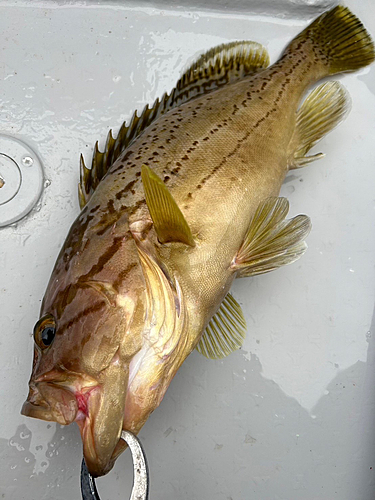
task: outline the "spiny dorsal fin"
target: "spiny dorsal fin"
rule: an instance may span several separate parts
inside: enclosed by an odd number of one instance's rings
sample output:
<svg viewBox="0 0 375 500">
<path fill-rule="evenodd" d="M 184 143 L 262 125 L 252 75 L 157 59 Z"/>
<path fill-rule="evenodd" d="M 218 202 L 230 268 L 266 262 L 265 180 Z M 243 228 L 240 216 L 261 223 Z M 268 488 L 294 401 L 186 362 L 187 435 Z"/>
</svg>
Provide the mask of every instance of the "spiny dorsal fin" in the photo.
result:
<svg viewBox="0 0 375 500">
<path fill-rule="evenodd" d="M 189 227 L 181 211 L 167 188 L 161 179 L 147 166 L 143 165 L 141 170 L 142 180 L 144 188 L 146 201 L 158 238 L 161 243 L 176 242 L 180 242 L 190 246 L 196 246 Z"/>
<path fill-rule="evenodd" d="M 307 236 L 311 228 L 310 219 L 304 215 L 300 215 L 289 220 L 285 220 L 289 207 L 288 201 L 284 198 L 269 198 L 259 206 L 252 220 L 243 244 L 232 263 L 232 269 L 238 272 L 237 277 L 247 277 L 268 272 L 295 261 L 305 252 L 307 246 L 304 240 Z"/>
<path fill-rule="evenodd" d="M 246 328 L 246 324 L 241 307 L 231 294 L 228 292 L 219 309 L 210 321 L 196 348 L 198 352 L 211 359 L 222 359 L 241 347 L 245 336 Z"/>
<path fill-rule="evenodd" d="M 325 156 L 321 153 L 311 156 L 306 156 L 307 152 L 321 139 L 335 127 L 344 117 L 349 107 L 349 99 L 346 91 L 342 85 L 338 82 L 328 82 L 319 86 L 311 92 L 303 103 L 297 114 L 296 125 L 295 132 L 291 142 L 290 169 L 303 167 L 310 162 Z"/>
<path fill-rule="evenodd" d="M 81 209 L 86 204 L 102 178 L 111 166 L 134 139 L 158 118 L 172 109 L 198 96 L 217 89 L 222 86 L 233 82 L 267 67 L 269 63 L 269 58 L 266 49 L 256 42 L 243 41 L 227 43 L 211 49 L 203 55 L 185 71 L 170 94 L 165 93 L 160 100 L 156 99 L 152 107 L 146 105 L 140 115 L 135 111 L 128 126 L 124 121 L 115 140 L 111 129 L 108 134 L 104 152 L 100 152 L 96 143 L 94 151 L 91 169 L 86 169 L 82 158 L 81 163 L 81 172 L 79 188 L 79 197 Z"/>
</svg>

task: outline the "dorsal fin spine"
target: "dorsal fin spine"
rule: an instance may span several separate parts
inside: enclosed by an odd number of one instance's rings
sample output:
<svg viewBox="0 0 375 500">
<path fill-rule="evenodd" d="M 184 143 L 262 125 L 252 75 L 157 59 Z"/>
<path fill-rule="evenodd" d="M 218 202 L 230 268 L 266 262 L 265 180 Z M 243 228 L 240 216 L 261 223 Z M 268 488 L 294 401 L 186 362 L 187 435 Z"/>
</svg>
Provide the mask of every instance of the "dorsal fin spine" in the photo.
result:
<svg viewBox="0 0 375 500">
<path fill-rule="evenodd" d="M 79 192 L 81 207 L 84 198 L 87 202 L 98 185 L 111 166 L 130 145 L 132 141 L 159 117 L 174 108 L 207 92 L 212 91 L 262 69 L 268 65 L 269 59 L 266 50 L 260 45 L 254 42 L 232 42 L 215 47 L 199 57 L 183 74 L 170 94 L 165 93 L 160 99 L 156 99 L 152 107 L 145 106 L 140 115 L 135 111 L 128 126 L 124 121 L 115 140 L 111 130 L 108 135 L 104 152 L 99 151 L 98 143 L 95 145 L 90 173 L 85 179 L 81 176 Z"/>
</svg>

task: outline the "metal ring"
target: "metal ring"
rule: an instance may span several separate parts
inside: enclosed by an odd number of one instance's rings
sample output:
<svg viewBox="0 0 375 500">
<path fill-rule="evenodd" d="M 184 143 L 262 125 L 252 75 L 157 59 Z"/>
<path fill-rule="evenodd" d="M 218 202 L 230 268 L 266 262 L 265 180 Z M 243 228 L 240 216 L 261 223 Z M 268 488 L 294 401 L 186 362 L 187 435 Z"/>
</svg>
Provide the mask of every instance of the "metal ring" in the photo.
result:
<svg viewBox="0 0 375 500">
<path fill-rule="evenodd" d="M 138 438 L 133 434 L 127 431 L 122 431 L 121 437 L 128 445 L 132 455 L 134 475 L 133 484 L 130 500 L 147 500 L 149 493 L 149 477 L 147 460 L 142 446 Z M 95 480 L 88 471 L 84 458 L 81 467 L 81 488 L 82 500 L 100 500 L 100 498 L 96 487 Z"/>
</svg>

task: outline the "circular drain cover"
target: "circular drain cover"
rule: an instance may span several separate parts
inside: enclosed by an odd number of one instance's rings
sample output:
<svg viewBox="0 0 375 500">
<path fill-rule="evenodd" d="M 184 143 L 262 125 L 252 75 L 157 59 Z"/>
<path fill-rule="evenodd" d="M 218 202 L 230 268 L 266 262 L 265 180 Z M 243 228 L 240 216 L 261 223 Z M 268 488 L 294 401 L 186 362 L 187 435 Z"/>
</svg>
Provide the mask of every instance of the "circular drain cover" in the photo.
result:
<svg viewBox="0 0 375 500">
<path fill-rule="evenodd" d="M 35 205 L 41 195 L 43 184 L 43 172 L 41 164 L 37 156 L 31 148 L 22 142 L 14 138 L 0 134 L 0 227 L 4 227 L 17 221 L 24 217 Z"/>
</svg>

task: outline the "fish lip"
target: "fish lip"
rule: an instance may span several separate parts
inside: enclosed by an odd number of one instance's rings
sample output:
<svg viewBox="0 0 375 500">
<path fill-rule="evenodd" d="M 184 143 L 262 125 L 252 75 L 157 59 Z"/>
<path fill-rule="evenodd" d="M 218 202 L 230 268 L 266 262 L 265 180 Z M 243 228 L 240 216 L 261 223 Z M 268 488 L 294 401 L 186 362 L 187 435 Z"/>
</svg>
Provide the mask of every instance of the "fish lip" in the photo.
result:
<svg viewBox="0 0 375 500">
<path fill-rule="evenodd" d="M 21 414 L 29 417 L 36 418 L 46 421 L 53 421 L 63 425 L 68 425 L 74 421 L 78 412 L 78 405 L 74 393 L 66 387 L 49 382 L 30 383 L 30 391 L 28 396 L 21 409 Z"/>
<path fill-rule="evenodd" d="M 36 418 L 47 421 L 55 421 L 55 420 L 51 412 L 51 409 L 49 405 L 43 405 L 35 404 L 27 400 L 23 404 L 21 411 L 21 414 L 28 417 Z"/>
</svg>

